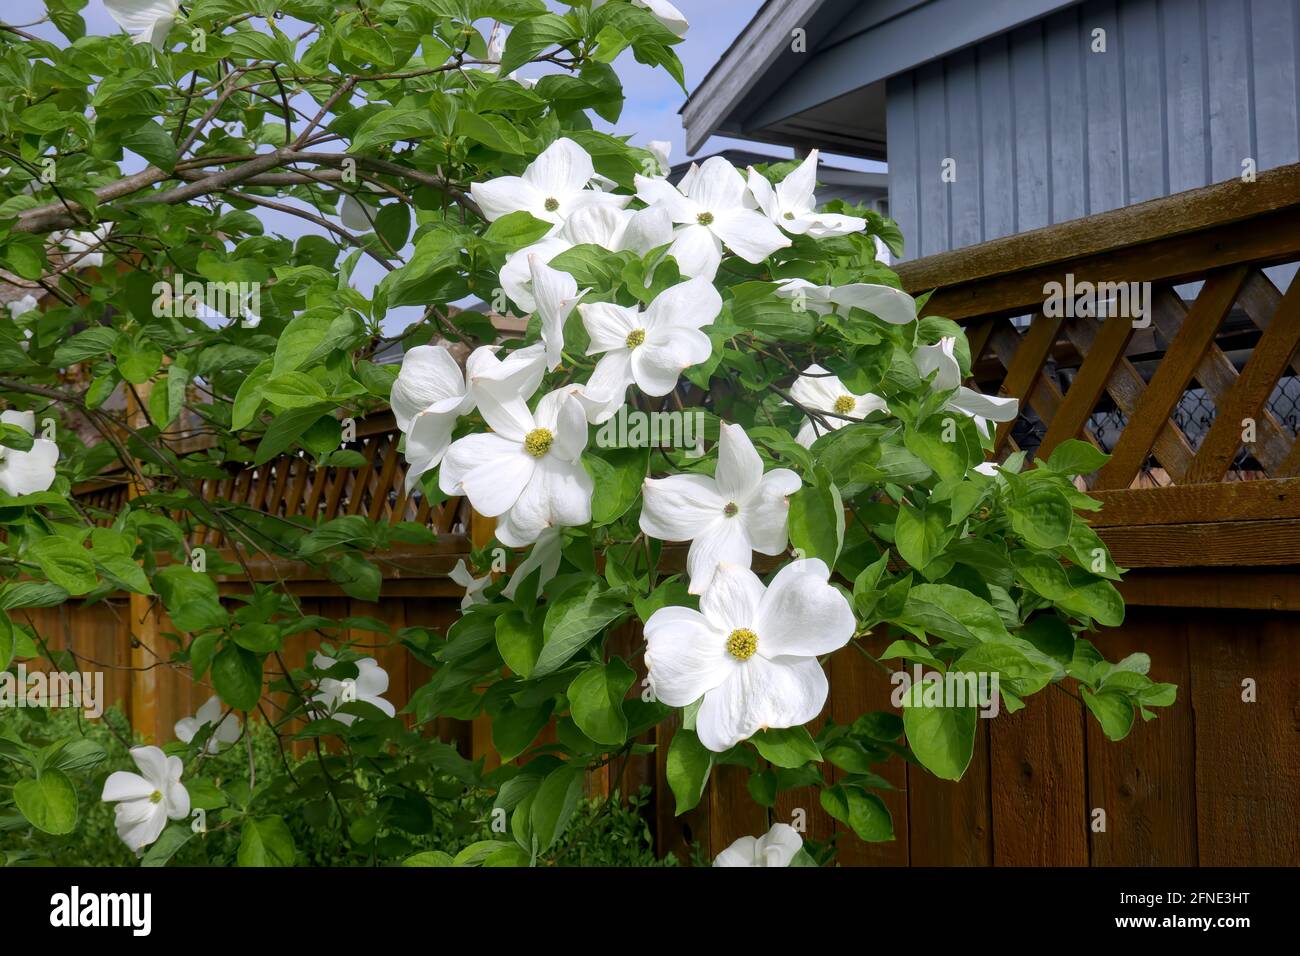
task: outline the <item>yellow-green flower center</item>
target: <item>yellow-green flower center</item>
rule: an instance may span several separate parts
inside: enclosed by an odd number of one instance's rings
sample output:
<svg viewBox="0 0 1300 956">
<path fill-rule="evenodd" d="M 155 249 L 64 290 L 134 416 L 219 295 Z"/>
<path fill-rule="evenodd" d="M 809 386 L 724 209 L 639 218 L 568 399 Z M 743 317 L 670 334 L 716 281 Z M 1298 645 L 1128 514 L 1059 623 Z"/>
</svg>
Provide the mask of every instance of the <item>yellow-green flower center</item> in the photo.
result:
<svg viewBox="0 0 1300 956">
<path fill-rule="evenodd" d="M 701 225 L 708 226 L 714 221 L 714 217 L 712 213 L 705 211 L 707 212 L 702 212 L 697 215 L 697 222 Z"/>
<path fill-rule="evenodd" d="M 157 804 L 163 800 L 163 793 L 159 790 L 154 790 L 149 797 L 151 803 Z"/>
<path fill-rule="evenodd" d="M 723 514 L 727 517 L 733 517 L 737 515 L 739 511 L 738 505 L 734 502 L 729 502 L 724 508 Z"/>
<path fill-rule="evenodd" d="M 559 201 L 552 197 L 548 197 L 544 203 L 544 208 L 550 212 L 555 212 L 559 207 Z"/>
<path fill-rule="evenodd" d="M 743 661 L 748 659 L 756 652 L 758 637 L 752 630 L 745 628 L 740 628 L 732 631 L 727 640 L 727 649 L 730 654 L 739 660 Z"/>
<path fill-rule="evenodd" d="M 788 211 L 784 213 L 784 218 L 787 220 L 794 220 L 795 218 L 794 214 Z"/>
<path fill-rule="evenodd" d="M 555 439 L 552 432 L 545 428 L 538 428 L 529 432 L 525 437 L 523 445 L 527 453 L 536 458 L 540 458 L 546 455 Z"/>
<path fill-rule="evenodd" d="M 633 349 L 643 344 L 647 335 L 643 328 L 636 328 L 629 332 L 626 338 L 626 345 L 629 349 Z"/>
<path fill-rule="evenodd" d="M 836 399 L 833 408 L 834 412 L 841 415 L 847 415 L 853 411 L 857 404 L 855 398 L 849 395 L 842 395 Z"/>
</svg>

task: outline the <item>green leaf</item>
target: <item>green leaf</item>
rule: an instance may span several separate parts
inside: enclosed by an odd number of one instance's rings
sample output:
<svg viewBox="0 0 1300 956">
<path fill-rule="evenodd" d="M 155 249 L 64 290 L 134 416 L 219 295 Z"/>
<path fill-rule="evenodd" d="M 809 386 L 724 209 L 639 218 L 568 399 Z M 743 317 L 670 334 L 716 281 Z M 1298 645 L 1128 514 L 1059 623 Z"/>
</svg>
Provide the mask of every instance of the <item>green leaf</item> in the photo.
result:
<svg viewBox="0 0 1300 956">
<path fill-rule="evenodd" d="M 1122 740 L 1128 735 L 1134 722 L 1135 712 L 1132 704 L 1123 694 L 1105 691 L 1095 694 L 1084 687 L 1079 687 L 1080 692 L 1085 704 L 1095 717 L 1108 738 L 1115 741 Z"/>
<path fill-rule="evenodd" d="M 116 329 L 105 327 L 95 327 L 69 337 L 56 348 L 52 358 L 53 365 L 64 367 L 89 359 L 97 358 L 112 351 L 120 335 Z"/>
<path fill-rule="evenodd" d="M 304 408 L 297 408 L 275 417 L 271 423 L 258 446 L 253 462 L 256 466 L 263 464 L 287 450 L 294 442 L 298 441 L 313 424 L 324 415 L 330 406 L 326 404 L 318 404 Z"/>
<path fill-rule="evenodd" d="M 573 24 L 566 19 L 553 13 L 546 13 L 523 21 L 515 25 L 508 35 L 499 68 L 499 75 L 506 76 L 526 63 L 549 46 L 566 44 L 579 38 Z"/>
<path fill-rule="evenodd" d="M 646 475 L 649 449 L 628 448 L 607 450 L 601 455 L 585 454 L 582 460 L 595 485 L 592 503 L 592 518 L 594 526 L 599 527 L 617 521 L 636 502 Z"/>
<path fill-rule="evenodd" d="M 860 839 L 869 842 L 880 842 L 895 839 L 891 814 L 881 799 L 876 795 L 862 791 L 854 786 L 837 785 L 822 789 L 820 796 L 821 805 L 829 815 L 850 827 Z"/>
<path fill-rule="evenodd" d="M 975 730 L 978 718 L 976 707 L 958 707 L 926 706 L 924 702 L 925 682 L 918 682 L 909 688 L 903 700 L 903 722 L 907 741 L 913 753 L 923 766 L 942 779 L 959 780 L 970 762 L 973 752 Z"/>
<path fill-rule="evenodd" d="M 39 566 L 51 582 L 58 585 L 74 596 L 86 593 L 96 586 L 97 578 L 90 552 L 77 543 L 62 537 L 50 536 L 34 542 L 29 549 L 29 555 Z"/>
<path fill-rule="evenodd" d="M 236 645 L 228 644 L 215 656 L 211 666 L 211 674 L 214 688 L 221 700 L 236 710 L 248 712 L 256 709 L 262 695 L 262 663 L 256 655 Z"/>
<path fill-rule="evenodd" d="M 520 610 L 511 610 L 495 618 L 495 637 L 497 647 L 505 664 L 515 673 L 525 678 L 531 677 L 543 644 L 543 633 L 539 622 L 529 622 Z"/>
<path fill-rule="evenodd" d="M 749 738 L 761 755 L 774 765 L 785 768 L 797 768 L 810 761 L 821 761 L 822 754 L 806 728 L 800 727 L 761 730 Z"/>
<path fill-rule="evenodd" d="M 606 665 L 593 664 L 581 673 L 569 686 L 567 692 L 574 721 L 586 736 L 597 743 L 613 746 L 621 745 L 626 740 L 628 728 L 622 705 L 628 691 L 636 680 L 636 674 L 621 659 L 615 658 Z"/>
<path fill-rule="evenodd" d="M 227 613 L 220 603 L 217 586 L 214 580 L 206 574 L 195 571 L 187 565 L 172 565 L 157 572 L 153 579 L 154 587 L 161 598 L 175 626 L 181 630 L 191 632 L 224 625 L 227 620 Z"/>
<path fill-rule="evenodd" d="M 195 833 L 188 824 L 183 821 L 179 823 L 168 823 L 157 841 L 148 847 L 141 859 L 141 867 L 164 867 L 174 855 L 194 837 Z"/>
<path fill-rule="evenodd" d="M 1073 513 L 1069 501 L 1059 489 L 1040 482 L 1013 494 L 1008 509 L 1013 530 L 1027 543 L 1036 548 L 1048 550 L 1059 547 L 1067 543 L 1073 518 Z"/>
<path fill-rule="evenodd" d="M 1056 558 L 1019 549 L 1012 556 L 1018 577 L 1032 590 L 1074 616 L 1090 618 L 1105 626 L 1118 626 L 1124 620 L 1124 602 L 1117 589 L 1107 580 L 1095 577 L 1078 567 L 1065 567 Z"/>
<path fill-rule="evenodd" d="M 1080 475 L 1087 475 L 1099 469 L 1109 461 L 1110 456 L 1089 443 L 1075 439 L 1070 439 L 1063 442 L 1054 449 L 1046 464 L 1049 469 L 1058 473 L 1071 476 Z"/>
<path fill-rule="evenodd" d="M 138 127 L 122 135 L 121 142 L 124 147 L 139 155 L 152 164 L 167 172 L 172 171 L 177 159 L 177 149 L 172 137 L 154 120 L 147 120 Z"/>
<path fill-rule="evenodd" d="M 274 405 L 284 409 L 305 408 L 325 402 L 327 395 L 317 378 L 302 372 L 294 371 L 275 375 L 269 379 L 262 385 L 263 397 Z"/>
<path fill-rule="evenodd" d="M 531 830 L 537 840 L 538 850 L 543 853 L 560 838 L 577 808 L 582 792 L 585 767 L 566 764 L 551 772 L 539 787 L 531 806 L 530 817 Z"/>
<path fill-rule="evenodd" d="M 12 623 L 7 614 L 0 613 L 0 673 L 8 668 L 15 655 L 16 642 Z"/>
<path fill-rule="evenodd" d="M 700 801 L 712 767 L 715 755 L 704 746 L 693 731 L 679 728 L 673 735 L 666 760 L 666 773 L 669 785 L 674 795 L 676 807 L 675 814 L 680 815 L 694 808 Z"/>
<path fill-rule="evenodd" d="M 901 557 L 912 567 L 921 570 L 931 563 L 945 548 L 952 535 L 952 531 L 948 526 L 946 508 L 932 504 L 923 511 L 909 504 L 900 505 L 895 527 L 895 545 Z"/>
<path fill-rule="evenodd" d="M 13 785 L 13 798 L 18 809 L 33 826 L 42 831 L 54 835 L 66 835 L 75 829 L 78 817 L 78 808 L 76 791 L 70 779 L 61 770 L 48 769 L 35 779 L 25 778 Z"/>
<path fill-rule="evenodd" d="M 977 428 L 972 419 L 958 413 L 932 415 L 917 428 L 908 427 L 904 437 L 904 445 L 935 472 L 942 480 L 957 481 L 964 477 L 970 467 L 984 459 Z"/>
<path fill-rule="evenodd" d="M 567 595 L 551 606 L 546 615 L 543 632 L 544 643 L 533 671 L 532 677 L 545 676 L 560 668 L 593 636 L 603 630 L 625 611 L 626 606 L 622 600 L 602 592 L 599 583 L 594 583 L 583 593 Z"/>
<path fill-rule="evenodd" d="M 237 856 L 238 865 L 242 867 L 290 867 L 294 865 L 295 847 L 292 835 L 285 821 L 278 816 L 255 818 L 250 816 L 244 820 Z"/>
<path fill-rule="evenodd" d="M 829 568 L 834 568 L 844 541 L 845 522 L 844 509 L 839 490 L 823 468 L 815 472 L 816 484 L 803 487 L 790 498 L 789 519 L 790 539 L 792 546 L 808 558 L 821 558 Z"/>
</svg>

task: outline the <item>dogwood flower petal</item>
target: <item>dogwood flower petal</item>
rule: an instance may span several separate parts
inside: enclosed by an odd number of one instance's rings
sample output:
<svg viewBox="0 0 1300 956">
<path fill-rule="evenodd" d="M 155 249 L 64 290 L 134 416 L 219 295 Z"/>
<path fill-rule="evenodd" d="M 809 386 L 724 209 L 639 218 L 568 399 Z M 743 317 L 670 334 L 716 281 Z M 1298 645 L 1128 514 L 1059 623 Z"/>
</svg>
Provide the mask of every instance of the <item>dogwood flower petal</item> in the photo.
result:
<svg viewBox="0 0 1300 956">
<path fill-rule="evenodd" d="M 696 730 L 702 745 L 715 752 L 723 752 L 762 729 L 800 726 L 814 719 L 825 704 L 829 690 L 826 676 L 815 658 L 804 658 L 775 662 L 756 654 L 734 671 L 722 686 L 705 695 L 696 719 Z"/>
<path fill-rule="evenodd" d="M 1013 397 L 1002 397 L 985 395 L 962 385 L 947 403 L 946 407 L 958 411 L 975 418 L 981 418 L 999 422 L 1007 422 L 1014 421 L 1018 414 L 1018 400 Z"/>
<path fill-rule="evenodd" d="M 723 515 L 727 502 L 718 492 L 716 481 L 708 476 L 695 474 L 682 474 L 660 479 L 646 479 L 642 485 L 643 507 L 639 524 L 641 530 L 650 537 L 665 541 L 682 541 L 691 540 L 701 534 Z"/>
<path fill-rule="evenodd" d="M 848 308 L 860 308 L 891 324 L 906 324 L 916 319 L 916 303 L 914 298 L 908 294 L 892 287 L 873 283 L 854 283 L 848 285 L 836 287 L 830 292 L 830 300 L 836 304 Z"/>
<path fill-rule="evenodd" d="M 511 301 L 526 313 L 532 313 L 536 308 L 536 301 L 532 289 L 531 259 L 535 256 L 546 264 L 575 244 L 557 235 L 547 237 L 508 255 L 498 275 L 501 286 Z"/>
<path fill-rule="evenodd" d="M 390 404 L 399 429 L 407 433 L 416 416 L 438 403 L 450 398 L 463 399 L 466 395 L 465 375 L 460 366 L 448 350 L 440 346 L 425 345 L 412 348 L 405 353 L 400 371 L 391 389 Z"/>
<path fill-rule="evenodd" d="M 757 491 L 741 508 L 752 549 L 760 554 L 777 555 L 785 551 L 788 543 L 789 497 L 802 488 L 802 480 L 796 472 L 778 467 L 764 474 Z"/>
<path fill-rule="evenodd" d="M 536 461 L 523 451 L 521 443 L 494 433 L 479 433 L 465 436 L 452 443 L 443 461 L 439 476 L 440 487 L 444 494 L 467 496 L 476 511 L 488 517 L 499 516 L 513 506 L 533 476 Z"/>
<path fill-rule="evenodd" d="M 798 831 L 788 824 L 776 822 L 766 834 L 759 838 L 747 836 L 738 839 L 716 857 L 713 866 L 718 867 L 788 867 L 802 847 L 803 841 Z"/>
<path fill-rule="evenodd" d="M 762 461 L 747 434 L 741 426 L 736 424 L 722 424 L 718 446 L 718 462 L 715 474 L 718 492 L 725 500 L 739 504 L 748 501 L 752 494 L 757 490 L 763 474 Z"/>
<path fill-rule="evenodd" d="M 752 619 L 754 630 L 760 635 L 761 653 L 769 658 L 786 655 L 814 657 L 829 653 L 846 645 L 856 629 L 854 614 L 842 594 L 828 583 L 830 571 L 821 559 L 805 559 L 791 562 L 780 569 L 767 588 Z"/>
<path fill-rule="evenodd" d="M 749 628 L 756 621 L 766 590 L 758 577 L 745 566 L 721 562 L 717 567 L 713 576 L 700 599 L 700 611 L 722 634 L 727 635 L 738 628 Z"/>
<path fill-rule="evenodd" d="M 576 283 L 571 275 L 551 268 L 534 255 L 530 259 L 533 293 L 536 303 L 536 311 L 541 320 L 541 336 L 546 352 L 548 369 L 553 370 L 559 366 L 562 356 L 564 323 L 578 301 L 588 290 L 579 291 Z"/>
<path fill-rule="evenodd" d="M 133 35 L 135 43 L 149 43 L 159 50 L 164 49 L 166 38 L 177 16 L 179 8 L 178 0 L 104 0 L 105 8 L 123 30 Z"/>
<path fill-rule="evenodd" d="M 689 225 L 677 231 L 667 253 L 676 261 L 682 275 L 694 278 L 697 277 L 712 282 L 720 265 L 722 256 L 722 242 L 710 229 L 700 225 Z"/>
<path fill-rule="evenodd" d="M 47 490 L 54 482 L 59 454 L 58 446 L 54 441 L 34 437 L 32 447 L 26 451 L 0 446 L 0 489 L 12 496 L 19 496 Z M 0 421 L 21 428 L 31 434 L 35 432 L 35 412 L 9 409 L 0 414 Z"/>
<path fill-rule="evenodd" d="M 461 601 L 460 608 L 463 612 L 475 604 L 487 603 L 488 599 L 481 593 L 492 583 L 491 575 L 486 575 L 480 578 L 474 578 L 463 558 L 458 560 L 449 575 L 453 582 L 464 588 L 466 592 Z"/>
<path fill-rule="evenodd" d="M 729 517 L 725 515 L 717 518 L 692 540 L 687 554 L 688 594 L 704 594 L 720 563 L 733 564 L 748 569 L 752 560 L 752 545 L 746 521 L 733 516 Z"/>
<path fill-rule="evenodd" d="M 516 568 L 502 592 L 506 598 L 513 599 L 518 587 L 534 570 L 539 570 L 538 585 L 539 590 L 557 574 L 562 556 L 562 534 L 559 528 L 549 528 L 541 533 L 525 558 Z"/>
<path fill-rule="evenodd" d="M 945 391 L 957 388 L 961 382 L 961 373 L 960 366 L 955 356 L 955 337 L 948 336 L 931 345 L 918 347 L 913 353 L 913 358 L 921 378 L 925 379 L 932 374 L 931 386 L 934 391 Z"/>
</svg>

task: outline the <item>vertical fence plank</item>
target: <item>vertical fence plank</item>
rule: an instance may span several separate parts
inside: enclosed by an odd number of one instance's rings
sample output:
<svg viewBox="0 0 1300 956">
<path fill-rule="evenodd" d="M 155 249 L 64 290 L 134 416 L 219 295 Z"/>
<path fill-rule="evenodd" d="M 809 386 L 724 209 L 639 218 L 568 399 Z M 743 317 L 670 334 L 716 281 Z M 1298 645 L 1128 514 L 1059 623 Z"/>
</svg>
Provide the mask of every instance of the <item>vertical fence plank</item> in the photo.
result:
<svg viewBox="0 0 1300 956">
<path fill-rule="evenodd" d="M 1129 736 L 1118 742 L 1108 740 L 1095 720 L 1087 718 L 1089 814 L 1100 808 L 1107 814 L 1104 833 L 1088 828 L 1092 864 L 1106 866 L 1195 865 L 1197 858 L 1194 750 L 1194 735 L 1190 697 L 1186 614 L 1134 607 L 1121 628 L 1106 629 L 1094 641 L 1109 660 L 1118 661 L 1139 650 L 1152 656 L 1151 679 L 1178 684 L 1178 698 L 1174 706 L 1160 709 L 1158 719 L 1145 723 L 1139 716 Z"/>
<path fill-rule="evenodd" d="M 875 770 L 898 789 L 880 794 L 893 818 L 895 838 L 892 842 L 866 843 L 844 824 L 831 820 L 837 835 L 837 861 L 844 866 L 906 866 L 909 862 L 907 788 L 907 768 L 901 758 L 894 757 Z M 850 723 L 863 713 L 892 709 L 889 704 L 892 687 L 888 675 L 851 646 L 834 653 L 829 662 L 832 719 L 841 724 Z M 878 656 L 887 645 L 887 634 L 864 640 L 868 652 Z M 832 778 L 837 780 L 847 774 L 832 768 Z"/>
<path fill-rule="evenodd" d="M 1197 614 L 1188 619 L 1192 702 L 1196 717 L 1195 756 L 1199 864 L 1209 866 L 1248 865 L 1296 865 L 1300 860 L 1300 735 L 1297 731 L 1297 716 L 1300 712 L 1300 620 L 1296 616 L 1235 611 Z M 1243 700 L 1243 680 L 1254 680 L 1258 698 L 1252 703 Z"/>
<path fill-rule="evenodd" d="M 1052 686 L 1027 701 L 1026 707 L 1015 714 L 1001 713 L 990 723 L 990 770 L 992 789 L 994 865 L 1002 866 L 1047 865 L 1080 866 L 1088 863 L 1083 714 L 1083 704 Z"/>
<path fill-rule="evenodd" d="M 908 828 L 909 858 L 912 866 L 987 866 L 993 863 L 993 831 L 990 786 L 989 720 L 978 720 L 972 760 L 961 780 L 956 782 L 940 780 L 916 765 L 907 765 Z"/>
</svg>

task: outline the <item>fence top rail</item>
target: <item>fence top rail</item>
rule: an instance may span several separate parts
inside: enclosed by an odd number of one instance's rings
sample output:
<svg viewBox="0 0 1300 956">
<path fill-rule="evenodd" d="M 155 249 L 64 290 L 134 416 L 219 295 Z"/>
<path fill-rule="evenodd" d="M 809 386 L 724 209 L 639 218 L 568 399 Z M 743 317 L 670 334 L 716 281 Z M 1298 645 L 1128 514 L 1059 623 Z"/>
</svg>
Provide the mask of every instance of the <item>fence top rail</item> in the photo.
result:
<svg viewBox="0 0 1300 956">
<path fill-rule="evenodd" d="M 1283 209 L 1300 209 L 1300 163 L 1260 172 L 1252 183 L 1236 179 L 986 242 L 901 263 L 895 267 L 905 291 L 915 294 L 939 288 L 981 281 L 1104 254 L 1240 222 Z"/>
</svg>

